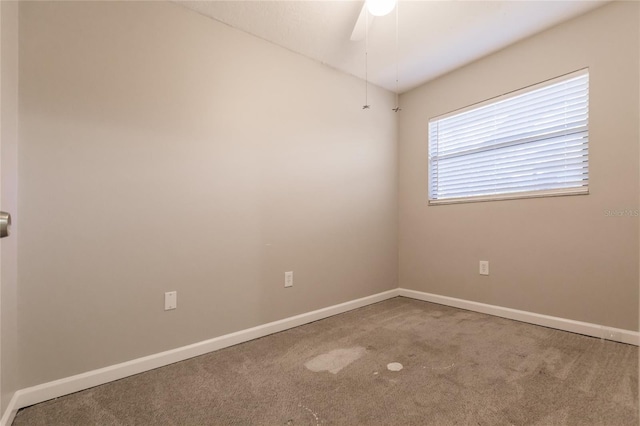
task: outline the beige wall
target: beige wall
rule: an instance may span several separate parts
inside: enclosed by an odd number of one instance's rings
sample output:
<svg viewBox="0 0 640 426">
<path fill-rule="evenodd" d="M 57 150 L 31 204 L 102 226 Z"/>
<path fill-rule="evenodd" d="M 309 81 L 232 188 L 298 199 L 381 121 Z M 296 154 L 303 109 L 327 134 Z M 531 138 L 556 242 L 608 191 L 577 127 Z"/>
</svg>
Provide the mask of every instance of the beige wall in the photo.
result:
<svg viewBox="0 0 640 426">
<path fill-rule="evenodd" d="M 398 129 L 392 111 L 393 95 L 371 87 L 372 110 L 362 112 L 363 82 L 174 5 L 154 2 L 104 3 L 26 2 L 20 5 L 20 181 L 19 300 L 2 276 L 2 405 L 13 390 L 150 354 L 397 287 L 397 252 L 401 287 L 633 330 L 638 330 L 638 218 L 606 218 L 604 210 L 639 209 L 638 4 L 612 4 L 526 40 L 403 95 Z M 586 66 L 591 70 L 591 195 L 583 196 L 427 207 L 426 129 L 430 117 Z M 6 329 L 12 318 L 19 323 L 20 378 L 5 384 L 16 370 L 15 330 Z M 163 292 L 178 290 L 178 310 L 163 312 Z M 479 259 L 491 261 L 491 276 L 481 278 L 477 272 Z M 295 287 L 283 289 L 283 272 L 294 269 Z M 399 128 L 399 158 L 394 141 Z M 3 133 L 3 175 L 6 167 Z"/>
<path fill-rule="evenodd" d="M 0 355 L 1 383 L 1 412 L 3 413 L 12 396 L 18 388 L 17 374 L 18 370 L 17 315 L 17 178 L 18 116 L 18 3 L 11 1 L 0 1 L 1 33 L 0 108 L 1 169 L 2 175 L 0 208 L 12 214 L 13 224 L 10 237 L 1 240 L 1 283 L 0 328 L 1 351 Z"/>
<path fill-rule="evenodd" d="M 409 92 L 401 97 L 402 113 L 399 124 L 399 285 L 406 288 L 544 314 L 632 330 L 638 330 L 638 217 L 605 217 L 605 210 L 638 209 L 639 71 L 639 16 L 637 3 L 624 2 L 608 5 L 514 45 Z M 590 195 L 579 196 L 427 207 L 427 130 L 429 118 L 584 67 L 590 68 Z M 485 277 L 478 274 L 478 260 L 489 260 L 491 276 Z"/>
<path fill-rule="evenodd" d="M 22 388 L 162 351 L 397 287 L 397 191 L 396 124 L 391 93 L 370 87 L 372 110 L 363 112 L 364 82 L 169 3 L 24 2 L 20 6 L 20 146 L 19 195 L 22 231 L 19 242 L 19 326 Z M 178 290 L 178 310 L 163 312 L 163 292 Z M 294 288 L 283 289 L 284 271 L 294 270 Z"/>
</svg>

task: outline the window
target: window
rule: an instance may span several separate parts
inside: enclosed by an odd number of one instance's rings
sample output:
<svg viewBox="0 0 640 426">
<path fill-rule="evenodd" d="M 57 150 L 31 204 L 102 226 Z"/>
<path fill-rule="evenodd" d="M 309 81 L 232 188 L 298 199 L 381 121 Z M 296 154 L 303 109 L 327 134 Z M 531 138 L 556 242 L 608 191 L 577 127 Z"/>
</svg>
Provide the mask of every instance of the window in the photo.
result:
<svg viewBox="0 0 640 426">
<path fill-rule="evenodd" d="M 429 123 L 429 204 L 435 204 L 588 193 L 588 101 L 589 79 L 588 70 L 582 70 L 562 77 L 495 98 L 482 103 L 431 119 Z"/>
</svg>

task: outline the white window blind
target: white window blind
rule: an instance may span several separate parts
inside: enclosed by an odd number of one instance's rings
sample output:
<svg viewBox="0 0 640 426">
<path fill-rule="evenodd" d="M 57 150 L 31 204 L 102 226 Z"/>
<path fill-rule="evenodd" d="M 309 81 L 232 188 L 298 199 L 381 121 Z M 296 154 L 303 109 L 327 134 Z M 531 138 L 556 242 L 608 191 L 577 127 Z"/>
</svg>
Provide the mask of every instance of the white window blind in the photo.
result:
<svg viewBox="0 0 640 426">
<path fill-rule="evenodd" d="M 434 204 L 528 197 L 588 193 L 588 129 L 589 77 L 587 69 L 549 81 L 429 120 L 429 203 Z"/>
</svg>

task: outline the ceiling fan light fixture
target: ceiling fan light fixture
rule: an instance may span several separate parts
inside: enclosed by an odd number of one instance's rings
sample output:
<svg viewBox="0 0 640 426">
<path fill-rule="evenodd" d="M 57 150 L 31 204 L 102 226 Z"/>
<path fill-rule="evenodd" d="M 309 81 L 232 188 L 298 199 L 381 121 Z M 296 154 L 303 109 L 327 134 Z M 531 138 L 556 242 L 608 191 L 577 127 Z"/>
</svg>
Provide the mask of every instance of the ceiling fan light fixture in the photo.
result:
<svg viewBox="0 0 640 426">
<path fill-rule="evenodd" d="M 396 6 L 397 0 L 366 0 L 367 11 L 374 16 L 383 16 L 389 14 L 394 8 Z"/>
</svg>

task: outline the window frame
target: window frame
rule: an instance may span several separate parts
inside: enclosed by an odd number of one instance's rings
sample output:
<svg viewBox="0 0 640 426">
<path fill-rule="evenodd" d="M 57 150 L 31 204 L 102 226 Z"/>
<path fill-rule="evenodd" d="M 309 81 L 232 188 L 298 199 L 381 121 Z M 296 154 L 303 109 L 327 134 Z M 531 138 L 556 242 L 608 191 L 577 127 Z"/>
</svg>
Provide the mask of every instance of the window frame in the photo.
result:
<svg viewBox="0 0 640 426">
<path fill-rule="evenodd" d="M 591 89 L 591 81 L 588 67 L 578 70 L 512 91 L 433 117 L 428 120 L 427 137 L 427 155 L 428 205 L 432 206 L 452 204 L 535 198 L 580 195 L 589 195 L 589 162 L 590 107 L 589 100 Z M 431 198 L 432 194 L 432 169 L 430 128 L 432 123 L 476 109 L 512 98 L 569 80 L 587 74 L 587 122 L 586 126 L 587 148 L 587 178 L 585 186 L 544 190 L 523 191 L 506 193 L 444 198 L 436 199 Z"/>
</svg>

